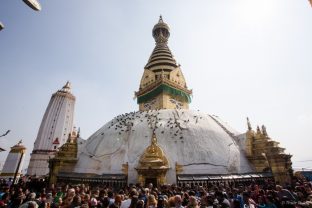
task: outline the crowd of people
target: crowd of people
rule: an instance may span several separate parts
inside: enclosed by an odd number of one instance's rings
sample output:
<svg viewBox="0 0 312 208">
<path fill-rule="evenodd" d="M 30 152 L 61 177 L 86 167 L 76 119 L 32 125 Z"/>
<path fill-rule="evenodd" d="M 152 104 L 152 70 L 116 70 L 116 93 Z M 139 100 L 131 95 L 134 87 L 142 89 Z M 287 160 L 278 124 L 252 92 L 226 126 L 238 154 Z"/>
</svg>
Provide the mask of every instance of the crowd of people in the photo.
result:
<svg viewBox="0 0 312 208">
<path fill-rule="evenodd" d="M 99 184 L 90 186 L 83 184 L 69 185 L 71 184 L 60 184 L 49 186 L 42 180 L 29 180 L 26 182 L 21 181 L 16 185 L 12 185 L 9 181 L 2 180 L 0 194 L 0 208 L 74 208 L 76 207 L 87 208 L 183 208 L 216 207 L 235 208 L 247 208 L 312 207 L 312 183 L 305 181 L 297 180 L 291 185 L 283 187 L 271 181 L 267 181 L 264 183 L 258 183 L 254 181 L 247 184 L 238 183 L 232 184 L 220 182 L 221 183 L 212 183 L 205 186 L 186 184 L 182 187 L 174 185 L 164 185 L 156 187 L 149 183 L 146 188 L 140 184 L 132 185 L 118 189 Z"/>
</svg>

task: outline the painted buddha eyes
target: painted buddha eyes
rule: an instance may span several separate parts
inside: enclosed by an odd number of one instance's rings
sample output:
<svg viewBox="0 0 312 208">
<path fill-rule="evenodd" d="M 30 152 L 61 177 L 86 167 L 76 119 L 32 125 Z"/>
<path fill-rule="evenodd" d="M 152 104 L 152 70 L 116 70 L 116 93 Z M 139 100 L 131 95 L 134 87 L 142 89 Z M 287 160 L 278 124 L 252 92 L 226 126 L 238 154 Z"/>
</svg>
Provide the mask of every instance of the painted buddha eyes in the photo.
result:
<svg viewBox="0 0 312 208">
<path fill-rule="evenodd" d="M 177 109 L 182 109 L 180 108 L 184 105 L 182 103 L 174 99 L 169 99 L 171 103 L 175 104 Z"/>
</svg>

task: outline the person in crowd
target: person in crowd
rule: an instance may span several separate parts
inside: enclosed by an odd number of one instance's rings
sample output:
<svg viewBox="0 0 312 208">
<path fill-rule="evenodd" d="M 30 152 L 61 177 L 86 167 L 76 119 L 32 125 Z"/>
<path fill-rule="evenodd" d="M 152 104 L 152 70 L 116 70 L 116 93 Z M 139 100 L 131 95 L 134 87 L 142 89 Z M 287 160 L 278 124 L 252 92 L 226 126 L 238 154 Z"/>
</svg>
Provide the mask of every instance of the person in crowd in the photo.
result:
<svg viewBox="0 0 312 208">
<path fill-rule="evenodd" d="M 285 189 L 281 186 L 280 185 L 276 185 L 276 189 L 279 200 L 280 201 L 282 201 L 284 198 L 284 200 L 286 199 L 290 201 L 295 201 L 296 199 L 291 193 L 289 190 Z"/>
<path fill-rule="evenodd" d="M 137 195 L 133 195 L 131 198 L 131 202 L 129 208 L 136 208 L 139 200 Z"/>
<path fill-rule="evenodd" d="M 122 198 L 121 195 L 117 194 L 116 196 L 115 194 L 114 203 L 110 205 L 109 204 L 109 208 L 120 208 L 122 202 Z"/>
<path fill-rule="evenodd" d="M 132 189 L 129 194 L 129 198 L 123 201 L 122 200 L 121 207 L 122 208 L 129 208 L 130 205 L 133 197 L 136 196 L 137 198 L 138 194 L 136 189 Z"/>
<path fill-rule="evenodd" d="M 174 199 L 175 208 L 183 208 L 182 204 L 182 200 L 181 195 L 176 195 L 175 194 Z"/>
<path fill-rule="evenodd" d="M 186 207 L 187 208 L 199 208 L 197 200 L 198 199 L 194 196 L 190 196 L 189 201 L 189 202 Z"/>
<path fill-rule="evenodd" d="M 215 194 L 216 197 L 219 205 L 223 208 L 230 208 L 230 204 L 229 200 L 228 200 L 223 192 L 219 191 L 218 190 Z"/>
<path fill-rule="evenodd" d="M 154 195 L 152 194 L 151 193 L 148 197 L 147 204 L 146 203 L 146 208 L 157 208 L 157 201 Z"/>
<path fill-rule="evenodd" d="M 250 193 L 246 191 L 243 193 L 243 198 L 244 208 L 256 208 L 256 204 L 255 203 L 252 199 L 251 197 L 250 199 Z"/>
<path fill-rule="evenodd" d="M 109 201 L 109 205 L 113 204 L 115 200 L 114 196 L 114 192 L 111 190 L 109 190 L 107 194 L 108 194 Z"/>
<path fill-rule="evenodd" d="M 142 200 L 138 200 L 136 208 L 144 208 L 145 206 L 144 201 Z"/>
<path fill-rule="evenodd" d="M 4 193 L 1 197 L 0 204 L 0 208 L 4 208 L 8 206 L 10 201 L 10 197 L 9 193 Z"/>
</svg>

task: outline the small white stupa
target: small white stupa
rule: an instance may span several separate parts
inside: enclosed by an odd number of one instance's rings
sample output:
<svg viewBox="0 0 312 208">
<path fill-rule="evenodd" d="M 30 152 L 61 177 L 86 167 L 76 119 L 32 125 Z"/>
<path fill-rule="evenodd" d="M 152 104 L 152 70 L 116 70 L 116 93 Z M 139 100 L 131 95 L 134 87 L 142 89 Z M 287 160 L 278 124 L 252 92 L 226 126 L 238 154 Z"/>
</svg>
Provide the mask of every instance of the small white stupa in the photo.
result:
<svg viewBox="0 0 312 208">
<path fill-rule="evenodd" d="M 17 144 L 12 147 L 6 159 L 4 166 L 0 175 L 0 178 L 4 178 L 7 179 L 11 178 L 17 180 L 19 179 L 22 173 L 25 155 L 26 151 L 26 147 L 22 144 L 22 140 L 20 140 Z"/>
</svg>

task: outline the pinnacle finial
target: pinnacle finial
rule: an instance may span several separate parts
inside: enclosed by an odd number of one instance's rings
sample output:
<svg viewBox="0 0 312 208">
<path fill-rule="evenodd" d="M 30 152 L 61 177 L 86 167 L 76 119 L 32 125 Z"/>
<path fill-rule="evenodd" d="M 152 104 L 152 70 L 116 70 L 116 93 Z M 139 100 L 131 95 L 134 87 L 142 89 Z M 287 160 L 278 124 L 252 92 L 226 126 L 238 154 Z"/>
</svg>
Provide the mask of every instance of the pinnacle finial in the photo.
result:
<svg viewBox="0 0 312 208">
<path fill-rule="evenodd" d="M 162 23 L 163 22 L 162 15 L 160 15 L 159 18 L 159 23 Z"/>
<path fill-rule="evenodd" d="M 268 136 L 266 129 L 266 128 L 263 124 L 262 127 L 262 132 L 264 136 Z"/>
<path fill-rule="evenodd" d="M 71 83 L 68 81 L 67 81 L 63 88 L 71 88 Z"/>
<path fill-rule="evenodd" d="M 257 134 L 261 134 L 261 131 L 259 126 L 257 126 Z"/>
<path fill-rule="evenodd" d="M 249 132 L 251 129 L 252 131 L 252 129 L 249 118 L 247 116 L 247 124 Z"/>
<path fill-rule="evenodd" d="M 166 44 L 170 35 L 169 28 L 169 27 L 163 20 L 162 16 L 160 15 L 158 23 L 154 26 L 152 33 L 154 38 L 156 42 L 156 44 L 162 44 L 162 43 Z"/>
<path fill-rule="evenodd" d="M 64 86 L 63 86 L 61 91 L 66 92 L 70 92 L 71 90 L 71 84 L 68 80 Z"/>
<path fill-rule="evenodd" d="M 157 137 L 156 139 L 155 129 L 153 129 L 152 139 L 151 140 L 151 144 L 154 144 L 152 145 L 157 144 Z"/>
</svg>

